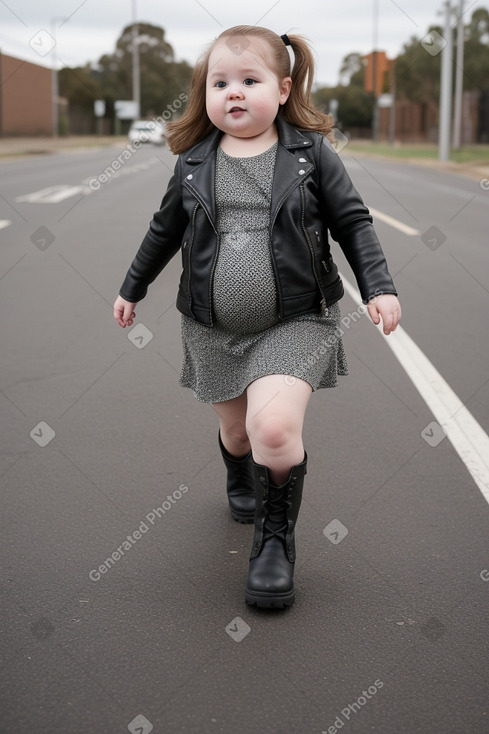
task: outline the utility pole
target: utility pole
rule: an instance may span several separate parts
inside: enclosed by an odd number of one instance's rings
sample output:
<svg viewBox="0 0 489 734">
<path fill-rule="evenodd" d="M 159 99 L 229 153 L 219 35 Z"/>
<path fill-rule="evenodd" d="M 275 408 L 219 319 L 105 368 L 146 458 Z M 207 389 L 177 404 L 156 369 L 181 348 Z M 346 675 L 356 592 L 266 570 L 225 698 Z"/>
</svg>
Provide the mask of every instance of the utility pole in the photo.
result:
<svg viewBox="0 0 489 734">
<path fill-rule="evenodd" d="M 453 146 L 457 151 L 461 146 L 463 86 L 464 60 L 464 22 L 463 18 L 464 10 L 464 0 L 460 0 L 458 13 L 457 34 L 456 80 L 455 85 L 454 117 L 453 138 Z"/>
<path fill-rule="evenodd" d="M 379 91 L 377 88 L 378 68 L 377 59 L 378 34 L 379 16 L 378 18 L 379 0 L 373 0 L 373 50 L 372 59 L 373 81 L 373 91 L 375 100 L 375 104 L 373 114 L 373 141 L 378 143 L 380 135 L 379 127 L 380 119 L 380 113 L 378 105 L 378 99 Z"/>
<path fill-rule="evenodd" d="M 58 104 L 59 89 L 58 84 L 58 72 L 57 67 L 58 61 L 56 43 L 57 45 L 56 32 L 56 22 L 63 19 L 56 17 L 51 19 L 50 24 L 50 34 L 54 41 L 54 43 L 51 54 L 51 89 L 52 111 L 52 136 L 57 139 L 58 135 L 59 119 Z"/>
<path fill-rule="evenodd" d="M 396 118 L 395 114 L 396 92 L 395 67 L 396 60 L 392 59 L 390 62 L 389 75 L 389 82 L 391 98 L 391 105 L 389 113 L 389 142 L 392 146 L 395 144 L 395 140 Z"/>
<path fill-rule="evenodd" d="M 450 145 L 451 113 L 452 91 L 452 65 L 453 39 L 451 26 L 450 22 L 452 9 L 449 0 L 445 0 L 445 9 L 444 38 L 446 44 L 442 51 L 441 68 L 440 101 L 439 124 L 439 161 L 450 161 Z"/>
<path fill-rule="evenodd" d="M 132 38 L 132 69 L 133 99 L 137 104 L 138 109 L 137 116 L 141 117 L 140 80 L 140 65 L 138 39 L 139 31 L 137 21 L 137 0 L 132 0 L 132 13 L 133 17 Z"/>
<path fill-rule="evenodd" d="M 52 101 L 52 136 L 57 139 L 58 135 L 59 119 L 58 106 L 58 98 L 59 94 L 58 87 L 58 80 L 57 61 L 56 44 L 54 44 L 52 52 L 52 66 L 51 79 Z"/>
</svg>

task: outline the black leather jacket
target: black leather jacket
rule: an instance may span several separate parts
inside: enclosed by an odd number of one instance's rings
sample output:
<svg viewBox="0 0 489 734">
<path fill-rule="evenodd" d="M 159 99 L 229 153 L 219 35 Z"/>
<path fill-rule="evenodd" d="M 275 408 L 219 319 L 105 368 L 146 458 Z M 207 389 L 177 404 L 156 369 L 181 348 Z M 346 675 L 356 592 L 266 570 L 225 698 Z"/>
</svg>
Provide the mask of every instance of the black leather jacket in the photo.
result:
<svg viewBox="0 0 489 734">
<path fill-rule="evenodd" d="M 305 313 L 317 313 L 343 296 L 343 285 L 330 252 L 328 233 L 339 243 L 354 273 L 364 302 L 377 295 L 387 293 L 397 294 L 368 210 L 354 187 L 339 157 L 325 137 L 318 133 L 297 130 L 278 116 L 276 120 L 279 138 L 271 197 L 270 236 L 270 253 L 276 283 L 278 316 L 281 321 Z M 222 133 L 218 129 L 179 157 L 159 211 L 155 213 L 148 230 L 122 285 L 120 294 L 125 300 L 135 303 L 145 297 L 148 287 L 180 248 L 182 252 L 182 271 L 176 305 L 181 312 L 208 326 L 213 326 L 212 295 L 213 275 L 219 250 L 219 237 L 216 226 L 215 180 L 217 146 Z"/>
</svg>

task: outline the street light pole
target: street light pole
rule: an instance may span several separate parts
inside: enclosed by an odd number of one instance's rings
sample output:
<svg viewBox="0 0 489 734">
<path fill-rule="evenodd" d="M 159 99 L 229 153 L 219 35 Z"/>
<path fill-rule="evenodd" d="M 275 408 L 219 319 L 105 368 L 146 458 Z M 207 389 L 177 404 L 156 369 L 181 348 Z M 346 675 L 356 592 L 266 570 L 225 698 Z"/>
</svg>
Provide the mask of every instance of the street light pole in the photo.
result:
<svg viewBox="0 0 489 734">
<path fill-rule="evenodd" d="M 137 0 L 132 0 L 133 27 L 132 30 L 132 73 L 133 95 L 133 99 L 137 104 L 138 109 L 137 114 L 139 118 L 141 114 L 140 106 L 141 108 L 140 89 L 140 65 L 138 39 L 137 8 Z"/>
<path fill-rule="evenodd" d="M 455 92 L 454 111 L 453 147 L 458 150 L 461 146 L 462 110 L 463 92 L 464 56 L 464 22 L 463 18 L 464 10 L 464 0 L 460 0 L 459 7 L 459 11 L 457 29 L 457 47 L 456 70 Z"/>
<path fill-rule="evenodd" d="M 58 81 L 58 71 L 57 66 L 58 62 L 57 49 L 56 26 L 58 21 L 64 21 L 59 26 L 60 28 L 67 19 L 63 17 L 55 17 L 50 20 L 50 33 L 54 41 L 54 45 L 51 53 L 52 67 L 52 89 L 51 93 L 52 99 L 52 134 L 54 138 L 58 137 L 59 118 L 58 105 L 59 88 Z"/>
<path fill-rule="evenodd" d="M 373 124 L 373 142 L 379 142 L 379 130 L 380 114 L 378 104 L 378 97 L 377 80 L 378 76 L 377 51 L 378 42 L 379 8 L 379 0 L 373 0 L 373 47 L 372 62 L 373 84 L 374 101 Z"/>
<path fill-rule="evenodd" d="M 444 38 L 446 44 L 442 51 L 441 66 L 440 101 L 439 126 L 439 152 L 438 156 L 440 161 L 449 161 L 450 157 L 450 140 L 452 89 L 452 62 L 453 40 L 452 31 L 450 22 L 452 9 L 449 0 L 445 1 L 445 9 Z"/>
<path fill-rule="evenodd" d="M 390 61 L 389 80 L 391 99 L 391 105 L 389 115 L 389 143 L 394 146 L 395 143 L 396 117 L 395 111 L 396 97 L 395 63 L 396 63 L 395 59 Z"/>
</svg>

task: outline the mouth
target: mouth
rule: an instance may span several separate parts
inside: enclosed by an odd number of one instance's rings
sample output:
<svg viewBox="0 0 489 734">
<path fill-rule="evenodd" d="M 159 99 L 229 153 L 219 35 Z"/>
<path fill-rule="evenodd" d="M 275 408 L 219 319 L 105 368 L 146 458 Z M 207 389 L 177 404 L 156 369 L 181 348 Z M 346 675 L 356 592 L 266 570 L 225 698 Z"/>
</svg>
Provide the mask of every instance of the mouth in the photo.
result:
<svg viewBox="0 0 489 734">
<path fill-rule="evenodd" d="M 245 111 L 244 108 L 238 107 L 240 106 L 233 106 L 229 111 L 229 113 L 237 112 L 241 112 Z"/>
</svg>

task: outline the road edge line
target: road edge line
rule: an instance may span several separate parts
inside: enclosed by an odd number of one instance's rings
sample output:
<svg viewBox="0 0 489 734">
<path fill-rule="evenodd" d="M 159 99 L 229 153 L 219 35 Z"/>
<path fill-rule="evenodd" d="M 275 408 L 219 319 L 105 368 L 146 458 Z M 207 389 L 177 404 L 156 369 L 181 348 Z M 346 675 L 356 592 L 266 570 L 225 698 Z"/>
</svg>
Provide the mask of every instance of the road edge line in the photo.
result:
<svg viewBox="0 0 489 734">
<path fill-rule="evenodd" d="M 399 362 L 439 424 L 443 429 L 460 458 L 463 462 L 485 499 L 489 504 L 489 464 L 483 457 L 489 457 L 489 437 L 481 426 L 424 353 L 402 327 L 398 326 L 389 336 L 384 335 L 381 324 L 376 328 Z M 358 306 L 363 302 L 357 289 L 341 274 L 345 289 Z"/>
</svg>

